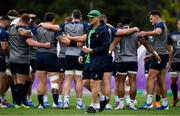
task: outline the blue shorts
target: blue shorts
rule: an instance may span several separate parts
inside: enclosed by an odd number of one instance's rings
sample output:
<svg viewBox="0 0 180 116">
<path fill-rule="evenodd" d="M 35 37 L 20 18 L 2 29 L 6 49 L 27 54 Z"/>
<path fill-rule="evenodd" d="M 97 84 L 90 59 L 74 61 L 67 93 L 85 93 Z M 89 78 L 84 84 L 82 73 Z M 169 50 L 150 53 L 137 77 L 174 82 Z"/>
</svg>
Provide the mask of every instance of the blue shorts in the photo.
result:
<svg viewBox="0 0 180 116">
<path fill-rule="evenodd" d="M 78 61 L 78 57 L 80 56 L 72 56 L 66 55 L 65 58 L 65 70 L 78 70 L 82 71 L 83 69 L 83 64 L 80 64 Z"/>
<path fill-rule="evenodd" d="M 154 56 L 150 64 L 150 68 L 156 70 L 161 71 L 159 70 L 166 69 L 166 66 L 169 59 L 167 58 L 169 58 L 168 54 L 164 54 L 166 55 L 159 55 L 161 59 L 161 63 L 158 64 L 158 63 L 155 57 Z"/>
<path fill-rule="evenodd" d="M 84 64 L 83 73 L 82 71 L 83 79 L 83 80 L 90 79 L 91 79 L 91 73 L 90 68 L 90 64 Z"/>
<path fill-rule="evenodd" d="M 58 72 L 60 72 L 64 73 L 65 71 L 65 58 L 58 58 Z"/>
<path fill-rule="evenodd" d="M 136 62 L 119 62 L 117 65 L 117 74 L 127 75 L 128 73 L 135 74 L 137 73 L 138 67 L 138 63 Z"/>
<path fill-rule="evenodd" d="M 5 72 L 6 70 L 6 63 L 4 58 L 0 58 L 0 72 Z"/>
<path fill-rule="evenodd" d="M 30 64 L 22 63 L 16 63 L 10 62 L 10 63 L 11 74 L 15 75 L 13 74 L 18 74 L 29 75 L 29 70 Z"/>
<path fill-rule="evenodd" d="M 53 72 L 58 72 L 58 59 L 56 54 L 52 53 L 44 52 L 39 52 L 41 53 L 37 53 L 36 56 L 36 67 L 38 71 L 42 71 Z"/>
</svg>

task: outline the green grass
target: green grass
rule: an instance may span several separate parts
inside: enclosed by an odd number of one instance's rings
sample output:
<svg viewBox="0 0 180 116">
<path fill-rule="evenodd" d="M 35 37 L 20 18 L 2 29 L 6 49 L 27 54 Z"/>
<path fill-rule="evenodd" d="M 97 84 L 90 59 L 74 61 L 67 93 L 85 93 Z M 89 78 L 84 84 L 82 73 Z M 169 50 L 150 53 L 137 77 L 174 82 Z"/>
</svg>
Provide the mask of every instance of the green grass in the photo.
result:
<svg viewBox="0 0 180 116">
<path fill-rule="evenodd" d="M 27 109 L 19 108 L 21 109 L 9 108 L 5 108 L 7 109 L 0 108 L 0 115 L 91 115 L 85 113 L 85 110 L 77 110 L 75 105 L 76 101 L 75 96 L 72 96 L 70 99 L 71 105 L 70 109 L 60 109 L 46 108 L 45 110 L 41 110 L 37 109 L 37 106 L 35 108 Z M 170 107 L 170 110 L 166 111 L 162 110 L 161 111 L 157 111 L 153 109 L 154 110 L 139 110 L 135 111 L 126 109 L 124 110 L 114 110 L 104 111 L 100 113 L 98 112 L 95 114 L 93 115 L 180 115 L 180 103 L 178 103 L 179 106 L 178 106 L 174 108 Z M 139 94 L 138 96 L 137 94 L 138 106 L 139 106 L 143 104 L 146 99 L 146 97 Z M 87 95 L 83 97 L 84 102 L 86 106 L 90 104 L 90 96 L 87 96 Z M 33 95 L 33 100 L 36 104 L 37 105 L 37 96 Z M 171 104 L 172 98 L 170 95 L 169 100 L 169 104 Z M 50 103 L 52 103 L 52 100 L 50 95 L 49 98 Z M 114 99 L 112 99 L 111 102 L 114 107 Z M 8 95 L 8 99 L 10 99 L 9 97 Z"/>
</svg>

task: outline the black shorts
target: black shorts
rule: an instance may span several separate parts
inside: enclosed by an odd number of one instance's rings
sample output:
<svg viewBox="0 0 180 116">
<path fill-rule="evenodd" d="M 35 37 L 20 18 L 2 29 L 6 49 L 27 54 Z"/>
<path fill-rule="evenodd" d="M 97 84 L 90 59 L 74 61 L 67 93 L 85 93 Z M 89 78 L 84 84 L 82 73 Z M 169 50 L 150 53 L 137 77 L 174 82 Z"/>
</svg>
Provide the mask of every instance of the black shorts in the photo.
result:
<svg viewBox="0 0 180 116">
<path fill-rule="evenodd" d="M 0 72 L 5 72 L 6 70 L 6 63 L 4 58 L 0 58 Z"/>
<path fill-rule="evenodd" d="M 37 53 L 36 56 L 36 67 L 38 71 L 42 71 L 53 72 L 58 72 L 58 59 L 56 54 L 52 53 L 44 52 L 40 52 L 42 53 Z"/>
<path fill-rule="evenodd" d="M 145 69 L 145 74 L 148 74 L 151 62 L 151 60 L 147 62 L 146 61 L 144 65 Z"/>
<path fill-rule="evenodd" d="M 136 74 L 138 69 L 138 63 L 136 62 L 119 62 L 117 65 L 117 74 L 127 75 L 129 73 Z"/>
<path fill-rule="evenodd" d="M 58 58 L 58 72 L 60 72 L 64 73 L 65 71 L 65 58 Z"/>
<path fill-rule="evenodd" d="M 176 62 L 178 63 L 172 63 L 171 66 L 171 72 L 180 72 L 180 62 Z"/>
<path fill-rule="evenodd" d="M 112 72 L 114 73 L 112 73 L 114 77 L 118 76 L 116 75 L 117 71 L 117 67 L 118 63 L 114 62 L 113 63 L 113 71 Z"/>
<path fill-rule="evenodd" d="M 78 61 L 78 56 L 71 56 L 67 55 L 66 57 L 65 55 L 65 70 L 78 70 L 82 71 L 83 69 L 83 64 L 80 64 Z"/>
<path fill-rule="evenodd" d="M 32 69 L 32 72 L 35 73 L 36 71 L 36 60 L 35 59 L 31 59 L 30 61 L 30 65 Z"/>
<path fill-rule="evenodd" d="M 155 70 L 159 70 L 159 71 L 163 69 L 166 69 L 166 67 L 168 60 L 169 57 L 168 54 L 164 54 L 166 55 L 159 55 L 161 59 L 161 63 L 158 63 L 155 57 L 154 56 L 150 64 L 150 68 Z"/>
<path fill-rule="evenodd" d="M 29 70 L 30 64 L 22 63 L 16 63 L 10 62 L 10 63 L 11 74 L 15 75 L 13 74 L 18 74 L 29 75 Z"/>
</svg>

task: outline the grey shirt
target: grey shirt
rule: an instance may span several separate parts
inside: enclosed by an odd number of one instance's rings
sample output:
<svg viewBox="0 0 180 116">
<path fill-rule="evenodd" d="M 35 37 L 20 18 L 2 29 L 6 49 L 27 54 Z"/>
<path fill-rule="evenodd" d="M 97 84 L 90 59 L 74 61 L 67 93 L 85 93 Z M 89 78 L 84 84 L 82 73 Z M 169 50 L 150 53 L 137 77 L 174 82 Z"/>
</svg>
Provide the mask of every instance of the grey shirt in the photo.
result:
<svg viewBox="0 0 180 116">
<path fill-rule="evenodd" d="M 80 36 L 84 34 L 85 34 L 85 30 L 87 26 L 87 24 L 85 24 L 78 22 L 72 22 L 68 23 L 65 23 L 61 25 L 60 26 L 60 27 L 65 34 L 69 34 L 71 36 Z M 65 53 L 65 55 L 75 56 L 79 56 L 81 49 L 82 48 L 71 46 L 67 46 Z"/>
<path fill-rule="evenodd" d="M 174 33 L 170 33 L 168 36 L 168 45 L 172 45 L 173 49 L 173 57 L 172 61 L 173 63 L 176 62 L 180 62 L 180 32 L 172 32 Z"/>
<path fill-rule="evenodd" d="M 57 54 L 57 39 L 59 38 L 57 38 L 60 33 L 61 32 L 56 32 L 49 30 L 46 29 L 42 27 L 36 27 L 38 28 L 34 28 L 32 32 L 33 32 L 33 33 L 36 37 L 37 41 L 43 43 L 50 42 L 51 46 L 50 48 L 38 48 L 37 52 L 39 53 L 40 52 L 45 52 Z"/>
<path fill-rule="evenodd" d="M 138 43 L 138 39 L 139 35 L 136 31 L 135 33 L 133 33 L 129 35 L 126 36 L 122 36 L 120 42 L 120 49 L 119 56 L 116 61 L 117 62 L 137 62 L 137 55 Z"/>
<path fill-rule="evenodd" d="M 24 63 L 28 64 L 30 63 L 29 52 L 29 47 L 27 43 L 26 42 L 26 38 L 21 36 L 18 32 L 15 25 L 12 25 L 9 29 L 9 35 L 10 39 L 9 40 L 10 52 L 9 61 L 15 63 Z M 26 26 L 22 26 L 24 27 L 20 27 L 18 28 L 28 29 L 30 29 Z"/>
<path fill-rule="evenodd" d="M 159 55 L 169 54 L 168 53 L 168 52 L 165 46 L 167 45 L 167 40 L 168 30 L 165 23 L 164 22 L 160 22 L 155 25 L 155 30 L 157 28 L 161 28 L 162 29 L 162 33 L 158 36 L 154 36 L 154 41 L 153 46 L 155 50 L 156 50 Z"/>
</svg>

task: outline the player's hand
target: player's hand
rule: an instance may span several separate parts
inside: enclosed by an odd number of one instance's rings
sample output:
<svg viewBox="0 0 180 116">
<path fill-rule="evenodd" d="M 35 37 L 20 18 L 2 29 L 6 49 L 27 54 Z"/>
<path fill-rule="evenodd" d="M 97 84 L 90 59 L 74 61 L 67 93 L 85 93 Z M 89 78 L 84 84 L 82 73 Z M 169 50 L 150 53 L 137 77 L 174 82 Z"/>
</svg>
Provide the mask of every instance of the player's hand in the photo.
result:
<svg viewBox="0 0 180 116">
<path fill-rule="evenodd" d="M 153 56 L 151 53 L 150 55 L 146 55 L 144 59 L 145 62 L 150 62 L 148 61 L 152 60 Z"/>
<path fill-rule="evenodd" d="M 171 71 L 171 63 L 169 61 L 166 66 L 167 71 Z"/>
<path fill-rule="evenodd" d="M 78 61 L 80 64 L 83 64 L 83 57 L 81 56 L 79 56 Z"/>
<path fill-rule="evenodd" d="M 139 33 L 140 37 L 143 37 L 147 35 L 145 31 L 142 31 Z"/>
<path fill-rule="evenodd" d="M 44 48 L 50 48 L 51 46 L 50 42 L 46 42 L 44 46 Z"/>
<path fill-rule="evenodd" d="M 159 65 L 161 63 L 161 59 L 159 55 L 155 55 L 155 57 L 158 62 Z"/>
<path fill-rule="evenodd" d="M 83 46 L 82 50 L 85 54 L 88 53 L 92 53 L 93 51 L 93 49 L 89 48 L 84 48 Z"/>
</svg>

